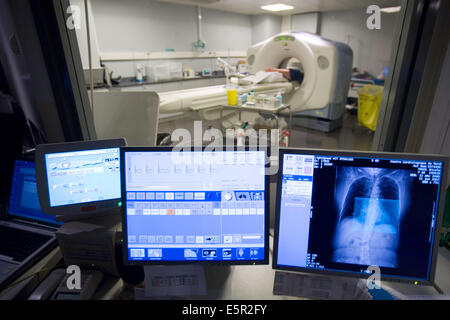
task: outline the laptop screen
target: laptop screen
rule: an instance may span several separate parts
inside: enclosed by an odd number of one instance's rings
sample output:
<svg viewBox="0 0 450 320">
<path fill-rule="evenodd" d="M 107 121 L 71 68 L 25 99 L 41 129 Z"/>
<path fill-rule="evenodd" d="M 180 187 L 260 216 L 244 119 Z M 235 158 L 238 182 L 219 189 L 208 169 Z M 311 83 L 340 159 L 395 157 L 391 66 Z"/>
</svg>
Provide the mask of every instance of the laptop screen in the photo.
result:
<svg viewBox="0 0 450 320">
<path fill-rule="evenodd" d="M 10 217 L 17 217 L 29 219 L 31 220 L 54 224 L 62 224 L 56 221 L 55 216 L 46 214 L 41 211 L 36 184 L 35 162 L 19 160 L 15 160 L 14 167 L 8 213 Z"/>
</svg>

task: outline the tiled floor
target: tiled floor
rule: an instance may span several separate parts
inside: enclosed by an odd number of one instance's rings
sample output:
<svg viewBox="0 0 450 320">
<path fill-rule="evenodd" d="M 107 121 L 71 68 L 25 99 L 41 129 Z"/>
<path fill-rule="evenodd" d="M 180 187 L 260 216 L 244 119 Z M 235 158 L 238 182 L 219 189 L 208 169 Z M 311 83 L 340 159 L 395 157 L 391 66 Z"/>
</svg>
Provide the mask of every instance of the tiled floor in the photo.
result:
<svg viewBox="0 0 450 320">
<path fill-rule="evenodd" d="M 344 115 L 343 123 L 342 127 L 330 133 L 326 133 L 299 127 L 295 127 L 291 130 L 290 147 L 302 147 L 327 149 L 350 150 L 359 150 L 366 151 L 371 150 L 374 133 L 368 129 L 359 125 L 357 120 L 357 116 L 346 112 Z"/>
</svg>

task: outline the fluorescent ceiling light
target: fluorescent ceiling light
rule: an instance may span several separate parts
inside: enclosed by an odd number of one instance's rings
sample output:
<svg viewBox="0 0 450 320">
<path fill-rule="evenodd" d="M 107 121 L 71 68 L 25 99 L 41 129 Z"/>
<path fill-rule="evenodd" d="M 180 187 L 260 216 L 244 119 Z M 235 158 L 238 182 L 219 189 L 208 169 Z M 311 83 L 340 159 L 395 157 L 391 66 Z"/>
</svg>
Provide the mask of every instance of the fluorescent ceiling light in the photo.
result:
<svg viewBox="0 0 450 320">
<path fill-rule="evenodd" d="M 279 3 L 280 4 L 274 4 L 262 6 L 261 9 L 271 11 L 278 11 L 291 10 L 295 8 L 292 6 Z"/>
<path fill-rule="evenodd" d="M 381 9 L 381 12 L 388 13 L 393 13 L 400 12 L 401 10 L 401 6 L 397 6 L 395 7 L 386 7 Z"/>
</svg>

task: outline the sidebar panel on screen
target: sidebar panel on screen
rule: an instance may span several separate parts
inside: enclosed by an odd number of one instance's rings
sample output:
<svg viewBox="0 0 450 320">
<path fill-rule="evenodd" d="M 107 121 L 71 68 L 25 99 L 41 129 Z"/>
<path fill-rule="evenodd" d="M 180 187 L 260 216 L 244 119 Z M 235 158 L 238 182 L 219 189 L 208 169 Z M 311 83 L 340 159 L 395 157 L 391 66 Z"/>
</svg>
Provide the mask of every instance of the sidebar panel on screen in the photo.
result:
<svg viewBox="0 0 450 320">
<path fill-rule="evenodd" d="M 279 241 L 284 244 L 279 246 L 279 264 L 306 266 L 308 251 L 309 224 L 311 213 L 311 201 L 313 182 L 313 176 L 314 156 L 302 155 L 284 155 L 283 177 L 282 180 L 282 195 L 283 201 L 280 208 L 283 218 L 280 222 L 280 236 Z"/>
</svg>

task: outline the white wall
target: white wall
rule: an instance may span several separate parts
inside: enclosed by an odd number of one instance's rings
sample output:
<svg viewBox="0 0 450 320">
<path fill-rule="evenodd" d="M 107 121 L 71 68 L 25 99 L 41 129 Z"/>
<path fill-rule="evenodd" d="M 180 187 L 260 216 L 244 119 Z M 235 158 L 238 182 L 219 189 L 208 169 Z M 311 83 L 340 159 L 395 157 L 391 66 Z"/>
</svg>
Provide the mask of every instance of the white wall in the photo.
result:
<svg viewBox="0 0 450 320">
<path fill-rule="evenodd" d="M 169 48 L 178 51 L 191 51 L 193 42 L 197 40 L 197 11 L 196 7 L 146 0 L 125 1 L 121 0 L 93 0 L 92 3 L 99 40 L 100 52 L 141 51 L 163 51 Z M 202 25 L 203 37 L 209 50 L 225 50 L 229 48 L 236 50 L 246 49 L 251 41 L 251 21 L 250 16 L 207 9 L 202 9 Z"/>
<path fill-rule="evenodd" d="M 98 40 L 98 49 L 100 53 L 123 52 L 157 52 L 173 49 L 177 51 L 192 51 L 192 43 L 197 39 L 197 7 L 146 0 L 125 1 L 121 0 L 91 0 L 95 26 Z M 319 32 L 325 38 L 350 44 L 354 52 L 354 66 L 367 70 L 377 76 L 390 61 L 392 38 L 399 14 L 382 14 L 382 30 L 369 30 L 365 28 L 367 15 L 364 9 L 359 9 L 294 15 L 289 18 L 292 31 Z M 255 16 L 226 12 L 209 9 L 202 9 L 203 22 L 202 27 L 203 39 L 206 43 L 206 50 L 217 51 L 246 51 L 248 47 L 280 32 L 283 20 L 281 16 L 267 14 Z M 118 75 L 129 77 L 134 75 L 134 67 L 137 62 L 129 61 L 117 61 L 104 63 Z M 214 59 L 182 59 L 183 68 L 190 67 L 200 72 L 203 68 L 217 69 Z M 142 62 L 153 64 L 161 62 L 151 60 Z M 77 2 L 82 0 L 70 0 Z"/>
<path fill-rule="evenodd" d="M 281 27 L 281 31 L 284 32 L 291 32 L 292 28 L 292 16 L 290 15 L 284 15 L 282 16 Z"/>
<path fill-rule="evenodd" d="M 442 154 L 450 156 L 450 97 L 448 93 L 448 89 L 450 85 L 450 45 L 448 45 L 445 58 L 441 72 L 433 103 L 422 142 L 420 153 L 437 154 Z"/>
<path fill-rule="evenodd" d="M 319 32 L 320 23 L 319 19 L 320 13 L 308 13 L 304 14 L 300 14 L 294 15 L 291 18 L 291 29 L 292 31 L 301 32 L 307 32 L 315 34 L 318 34 Z"/>
<path fill-rule="evenodd" d="M 196 12 L 194 7 L 181 6 L 153 1 L 139 0 L 130 1 L 114 0 L 93 0 L 92 4 L 97 30 L 99 36 L 98 43 L 101 52 L 163 51 L 168 48 L 180 51 L 192 50 L 192 42 L 196 40 L 196 26 L 195 22 Z"/>
<path fill-rule="evenodd" d="M 85 13 L 84 0 L 70 0 L 70 4 L 78 7 L 80 11 L 80 23 L 79 28 L 75 29 L 78 41 L 78 44 L 82 62 L 83 69 L 89 69 L 88 51 L 87 36 L 87 31 Z M 90 33 L 92 64 L 92 69 L 100 68 L 100 62 L 98 40 L 95 23 L 92 10 L 91 0 L 88 1 L 89 25 Z M 72 11 L 72 15 L 75 15 L 76 13 Z"/>
<path fill-rule="evenodd" d="M 321 15 L 321 36 L 328 39 L 346 43 L 353 49 L 354 57 L 354 66 L 368 71 L 376 76 L 381 73 L 384 67 L 390 64 L 390 59 L 392 44 L 392 40 L 395 28 L 397 27 L 399 14 L 382 14 L 381 19 L 381 30 L 370 30 L 366 28 L 366 21 L 368 16 L 364 9 L 359 9 L 329 12 L 323 12 Z"/>
<path fill-rule="evenodd" d="M 252 25 L 251 16 L 207 9 L 202 9 L 202 19 L 203 23 L 202 32 L 208 50 L 221 51 L 246 51 L 252 43 Z"/>
<path fill-rule="evenodd" d="M 282 17 L 268 14 L 262 15 L 256 15 L 251 17 L 252 25 L 252 34 L 251 43 L 254 44 L 258 43 L 272 36 L 281 32 Z"/>
<path fill-rule="evenodd" d="M 193 51 L 193 42 L 197 40 L 197 7 L 146 0 L 125 1 L 121 0 L 92 0 L 92 7 L 98 39 L 99 52 L 161 52 L 171 48 L 177 51 Z M 247 15 L 225 12 L 202 8 L 202 40 L 206 41 L 206 50 L 217 51 L 246 51 L 252 42 L 252 24 L 251 17 Z M 106 62 L 105 65 L 115 72 L 113 76 L 129 77 L 134 75 L 134 67 L 137 62 L 129 61 Z M 183 63 L 183 68 L 191 67 L 200 72 L 203 68 L 217 69 L 214 59 L 184 59 L 178 61 Z M 156 64 L 162 61 L 139 61 L 150 64 Z"/>
</svg>

